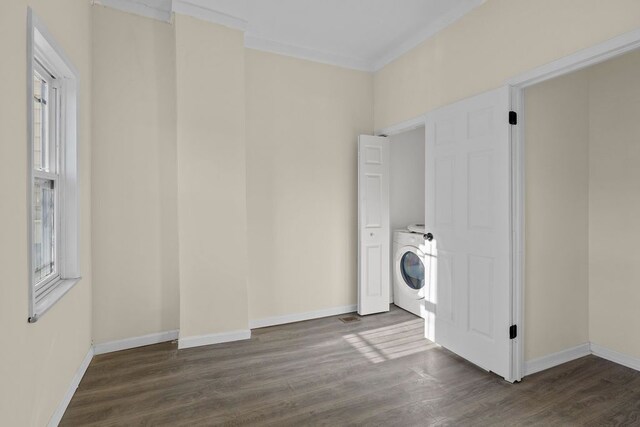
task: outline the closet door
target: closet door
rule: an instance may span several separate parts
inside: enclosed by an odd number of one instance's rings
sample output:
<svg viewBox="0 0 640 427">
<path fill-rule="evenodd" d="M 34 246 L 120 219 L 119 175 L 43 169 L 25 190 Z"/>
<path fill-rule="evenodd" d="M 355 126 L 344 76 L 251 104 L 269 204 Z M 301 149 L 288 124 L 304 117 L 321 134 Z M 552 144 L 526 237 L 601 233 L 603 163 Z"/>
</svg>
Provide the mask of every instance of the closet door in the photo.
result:
<svg viewBox="0 0 640 427">
<path fill-rule="evenodd" d="M 387 138 L 374 136 L 360 135 L 358 143 L 358 314 L 363 315 L 389 311 L 390 249 L 389 198 L 389 143 Z"/>
</svg>

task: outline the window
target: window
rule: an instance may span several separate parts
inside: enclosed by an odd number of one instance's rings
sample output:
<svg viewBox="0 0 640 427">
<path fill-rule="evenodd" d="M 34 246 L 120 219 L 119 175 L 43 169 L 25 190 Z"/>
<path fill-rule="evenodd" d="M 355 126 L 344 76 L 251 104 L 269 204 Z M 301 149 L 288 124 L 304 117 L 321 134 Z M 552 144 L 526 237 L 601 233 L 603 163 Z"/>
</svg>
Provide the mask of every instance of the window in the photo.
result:
<svg viewBox="0 0 640 427">
<path fill-rule="evenodd" d="M 30 261 L 29 282 L 29 322 L 34 322 L 61 298 L 79 279 L 78 223 L 79 217 L 77 159 L 77 88 L 78 74 L 30 8 L 28 14 L 29 37 L 28 62 L 28 149 L 29 156 L 28 197 L 30 201 L 29 220 L 29 257 Z"/>
<path fill-rule="evenodd" d="M 57 199 L 59 183 L 58 150 L 59 145 L 58 130 L 59 126 L 57 102 L 58 98 L 56 78 L 37 61 L 34 65 L 33 80 L 33 97 L 32 101 L 33 115 L 32 153 L 33 165 L 33 240 L 32 244 L 33 278 L 37 294 L 44 291 L 50 283 L 54 282 L 60 277 L 57 273 L 58 265 L 56 258 L 59 252 L 57 246 L 56 237 L 59 233 L 59 203 Z"/>
</svg>

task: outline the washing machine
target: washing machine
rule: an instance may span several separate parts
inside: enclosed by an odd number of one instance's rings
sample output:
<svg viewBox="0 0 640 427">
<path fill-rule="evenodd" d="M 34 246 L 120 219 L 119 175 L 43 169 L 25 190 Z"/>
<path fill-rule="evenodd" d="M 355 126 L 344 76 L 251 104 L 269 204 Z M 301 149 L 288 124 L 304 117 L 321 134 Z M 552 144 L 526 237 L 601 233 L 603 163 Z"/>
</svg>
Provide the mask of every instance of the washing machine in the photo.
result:
<svg viewBox="0 0 640 427">
<path fill-rule="evenodd" d="M 393 269 L 393 300 L 397 306 L 418 316 L 425 317 L 421 312 L 422 300 L 427 296 L 431 266 L 431 242 L 427 237 L 423 226 L 416 224 L 411 226 L 406 230 L 398 230 L 393 232 L 393 252 L 394 256 Z"/>
</svg>

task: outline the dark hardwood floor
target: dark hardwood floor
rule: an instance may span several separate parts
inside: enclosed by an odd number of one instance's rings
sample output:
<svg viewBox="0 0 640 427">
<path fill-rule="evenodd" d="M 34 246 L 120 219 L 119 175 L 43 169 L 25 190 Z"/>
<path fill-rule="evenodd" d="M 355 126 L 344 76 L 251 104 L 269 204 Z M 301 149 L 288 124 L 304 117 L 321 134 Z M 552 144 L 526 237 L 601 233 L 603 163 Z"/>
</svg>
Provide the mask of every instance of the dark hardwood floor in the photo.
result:
<svg viewBox="0 0 640 427">
<path fill-rule="evenodd" d="M 159 344 L 95 357 L 70 404 L 61 426 L 160 426 L 243 425 L 301 426 L 312 425 L 341 426 L 345 425 L 390 426 L 438 425 L 469 426 L 500 425 L 640 425 L 640 373 L 593 356 L 589 356 L 525 378 L 520 384 L 510 384 L 423 339 L 422 320 L 397 308 L 388 313 L 364 317 L 358 321 L 343 323 L 338 316 L 254 330 L 251 340 L 177 351 L 176 343 Z"/>
</svg>

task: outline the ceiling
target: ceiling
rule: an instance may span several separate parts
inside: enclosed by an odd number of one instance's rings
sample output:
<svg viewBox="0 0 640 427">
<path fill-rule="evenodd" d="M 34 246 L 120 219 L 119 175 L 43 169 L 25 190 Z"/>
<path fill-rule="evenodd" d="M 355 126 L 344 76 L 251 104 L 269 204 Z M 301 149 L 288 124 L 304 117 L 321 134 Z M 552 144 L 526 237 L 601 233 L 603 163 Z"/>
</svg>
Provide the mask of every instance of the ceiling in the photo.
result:
<svg viewBox="0 0 640 427">
<path fill-rule="evenodd" d="M 375 71 L 458 19 L 485 0 L 153 0 L 93 0 L 97 3 L 164 20 L 170 20 L 171 11 L 182 13 L 245 30 L 245 46 L 366 71 Z"/>
</svg>

